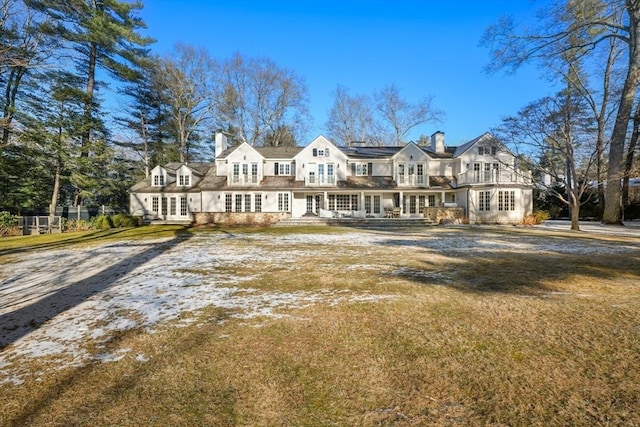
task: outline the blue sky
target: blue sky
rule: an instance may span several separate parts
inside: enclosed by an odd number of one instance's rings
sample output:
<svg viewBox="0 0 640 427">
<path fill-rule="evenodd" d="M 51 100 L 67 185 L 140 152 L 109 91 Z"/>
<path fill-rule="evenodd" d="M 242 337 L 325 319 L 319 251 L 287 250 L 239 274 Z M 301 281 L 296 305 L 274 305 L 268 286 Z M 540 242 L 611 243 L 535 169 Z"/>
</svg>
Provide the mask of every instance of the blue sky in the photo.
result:
<svg viewBox="0 0 640 427">
<path fill-rule="evenodd" d="M 533 20 L 536 10 L 545 2 L 528 0 L 438 1 L 400 0 L 373 1 L 357 0 L 272 0 L 147 0 L 140 15 L 148 27 L 147 34 L 158 40 L 151 50 L 158 54 L 168 53 L 177 41 L 204 48 L 215 58 L 227 58 L 237 51 L 248 57 L 269 57 L 279 65 L 293 70 L 304 79 L 309 91 L 310 111 L 314 121 L 304 144 L 325 131 L 324 125 L 333 102 L 332 94 L 339 84 L 350 89 L 351 94 L 369 95 L 394 82 L 405 99 L 414 102 L 427 95 L 434 97 L 434 106 L 447 113 L 443 123 L 427 123 L 409 135 L 416 140 L 420 134 L 430 135 L 437 130 L 445 132 L 447 145 L 457 146 L 495 127 L 505 115 L 514 114 L 527 103 L 553 91 L 534 67 L 524 68 L 514 75 L 487 75 L 482 69 L 490 61 L 488 49 L 478 45 L 486 27 L 505 14 L 513 15 L 521 21 Z"/>
</svg>

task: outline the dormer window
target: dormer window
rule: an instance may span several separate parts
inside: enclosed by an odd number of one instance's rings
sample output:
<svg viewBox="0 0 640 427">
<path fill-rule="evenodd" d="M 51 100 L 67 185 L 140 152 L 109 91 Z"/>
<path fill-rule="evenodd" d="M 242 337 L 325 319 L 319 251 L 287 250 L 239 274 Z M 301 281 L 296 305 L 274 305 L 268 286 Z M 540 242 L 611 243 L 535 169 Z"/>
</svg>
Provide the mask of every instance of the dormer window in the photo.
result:
<svg viewBox="0 0 640 427">
<path fill-rule="evenodd" d="M 164 186 L 164 175 L 154 175 L 153 178 L 153 185 L 156 186 Z"/>
<path fill-rule="evenodd" d="M 190 186 L 190 175 L 179 175 L 178 179 L 179 183 L 179 186 Z"/>
<path fill-rule="evenodd" d="M 485 147 L 483 146 L 479 146 L 478 149 L 478 154 L 481 155 L 496 155 L 497 151 L 497 150 L 496 146 Z"/>
<path fill-rule="evenodd" d="M 314 148 L 312 152 L 313 156 L 316 157 L 329 157 L 329 148 L 324 148 L 318 149 Z"/>
</svg>

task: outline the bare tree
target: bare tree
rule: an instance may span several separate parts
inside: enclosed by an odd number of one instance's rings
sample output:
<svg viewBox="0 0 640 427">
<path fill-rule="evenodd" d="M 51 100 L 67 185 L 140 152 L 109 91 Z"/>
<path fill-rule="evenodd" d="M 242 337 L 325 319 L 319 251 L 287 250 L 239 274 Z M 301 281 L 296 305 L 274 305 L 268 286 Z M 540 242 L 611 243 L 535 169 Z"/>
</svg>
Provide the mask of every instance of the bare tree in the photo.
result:
<svg viewBox="0 0 640 427">
<path fill-rule="evenodd" d="M 307 104 L 307 89 L 302 79 L 292 71 L 278 66 L 269 58 L 246 58 L 237 52 L 233 57 L 223 63 L 219 74 L 214 96 L 217 120 L 222 128 L 236 129 L 237 133 L 235 137 L 254 146 L 264 145 L 266 136 L 270 135 L 270 144 L 280 145 L 277 139 L 281 129 L 288 129 L 288 133 L 298 136 L 305 130 L 308 121 Z"/>
<path fill-rule="evenodd" d="M 207 51 L 182 44 L 177 44 L 172 55 L 157 59 L 157 64 L 154 74 L 154 79 L 161 95 L 161 99 L 170 106 L 170 114 L 178 144 L 179 157 L 181 162 L 185 162 L 190 159 L 189 150 L 199 134 L 208 135 L 212 133 L 210 129 L 204 129 L 205 124 L 210 124 L 213 128 L 213 123 L 211 95 L 214 91 L 211 76 L 212 70 L 216 70 L 216 64 L 210 57 Z"/>
<path fill-rule="evenodd" d="M 375 93 L 373 98 L 363 95 L 350 95 L 345 87 L 339 85 L 334 94 L 335 99 L 326 125 L 329 135 L 347 146 L 351 141 L 366 140 L 375 145 L 401 144 L 410 130 L 429 122 L 438 122 L 445 116 L 443 112 L 433 107 L 431 97 L 425 97 L 413 105 L 402 97 L 396 85 L 390 85 Z"/>
<path fill-rule="evenodd" d="M 552 4 L 551 8 L 540 14 L 540 27 L 532 30 L 518 27 L 511 18 L 503 18 L 496 24 L 489 27 L 484 35 L 483 42 L 492 48 L 493 61 L 487 68 L 492 71 L 505 68 L 514 71 L 524 63 L 562 57 L 567 52 L 576 57 L 587 57 L 593 54 L 595 49 L 613 39 L 621 41 L 626 48 L 621 58 L 626 58 L 623 69 L 623 83 L 616 101 L 616 115 L 614 124 L 609 137 L 609 149 L 607 179 L 603 217 L 603 222 L 611 224 L 620 224 L 622 220 L 621 203 L 621 180 L 624 174 L 624 151 L 638 86 L 640 82 L 640 2 L 633 0 L 567 0 Z"/>
<path fill-rule="evenodd" d="M 372 103 L 371 99 L 363 95 L 357 95 L 351 96 L 348 89 L 343 86 L 338 86 L 334 93 L 334 103 L 329 113 L 329 117 L 325 125 L 328 130 L 328 135 L 333 141 L 347 146 L 353 141 L 364 141 L 372 138 L 373 132 L 373 118 Z"/>
<path fill-rule="evenodd" d="M 535 165 L 538 175 L 551 177 L 551 182 L 547 184 L 545 189 L 570 208 L 571 230 L 579 230 L 580 207 L 590 187 L 590 175 L 597 156 L 597 147 L 593 144 L 594 130 L 585 101 L 568 90 L 553 97 L 543 98 L 524 107 L 517 115 L 505 118 L 502 124 L 495 132 L 500 139 L 509 142 L 517 154 L 538 159 Z M 564 191 L 558 191 L 557 183 Z M 544 180 L 540 180 L 540 185 L 545 185 Z"/>
<path fill-rule="evenodd" d="M 439 122 L 445 114 L 432 106 L 432 97 L 428 96 L 423 98 L 415 104 L 411 104 L 401 97 L 398 87 L 394 83 L 375 93 L 374 96 L 376 109 L 380 114 L 384 122 L 390 126 L 396 145 L 400 145 L 409 131 L 418 126 L 430 122 Z"/>
</svg>

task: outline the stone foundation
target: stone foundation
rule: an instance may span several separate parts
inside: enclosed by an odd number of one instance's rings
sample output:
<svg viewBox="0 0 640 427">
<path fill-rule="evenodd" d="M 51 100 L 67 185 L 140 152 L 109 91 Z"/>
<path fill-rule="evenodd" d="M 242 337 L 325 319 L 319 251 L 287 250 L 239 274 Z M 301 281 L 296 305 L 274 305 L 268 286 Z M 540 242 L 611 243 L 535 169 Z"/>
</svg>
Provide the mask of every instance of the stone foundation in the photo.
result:
<svg viewBox="0 0 640 427">
<path fill-rule="evenodd" d="M 265 226 L 272 225 L 283 219 L 287 219 L 291 216 L 287 213 L 259 213 L 247 212 L 248 213 L 233 212 L 215 213 L 205 212 L 194 213 L 195 225 L 209 225 L 214 224 L 237 225 L 254 225 Z"/>
<path fill-rule="evenodd" d="M 458 224 L 463 223 L 464 219 L 464 209 L 459 207 L 453 207 L 449 208 L 443 207 L 425 207 L 423 210 L 424 217 L 429 219 L 434 222 L 440 224 Z"/>
</svg>

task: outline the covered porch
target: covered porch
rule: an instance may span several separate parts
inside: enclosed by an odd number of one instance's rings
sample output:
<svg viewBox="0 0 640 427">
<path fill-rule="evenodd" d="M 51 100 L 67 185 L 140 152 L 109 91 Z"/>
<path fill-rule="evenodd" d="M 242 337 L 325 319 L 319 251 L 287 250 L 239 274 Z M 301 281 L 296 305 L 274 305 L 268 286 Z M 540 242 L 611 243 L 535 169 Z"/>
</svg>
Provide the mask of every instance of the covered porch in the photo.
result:
<svg viewBox="0 0 640 427">
<path fill-rule="evenodd" d="M 311 192 L 293 192 L 292 218 L 309 218 L 316 217 L 340 219 L 341 218 L 423 218 L 425 207 L 452 208 L 458 207 L 456 192 L 449 190 L 391 191 L 376 191 L 333 191 Z"/>
</svg>

